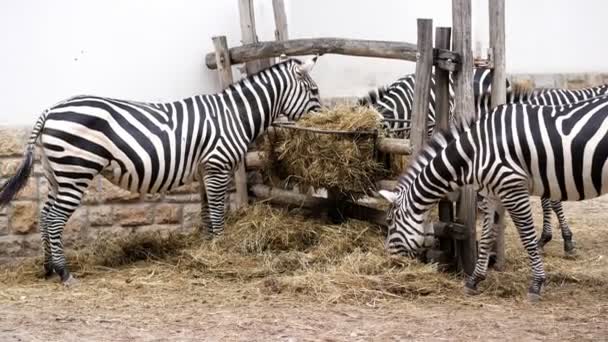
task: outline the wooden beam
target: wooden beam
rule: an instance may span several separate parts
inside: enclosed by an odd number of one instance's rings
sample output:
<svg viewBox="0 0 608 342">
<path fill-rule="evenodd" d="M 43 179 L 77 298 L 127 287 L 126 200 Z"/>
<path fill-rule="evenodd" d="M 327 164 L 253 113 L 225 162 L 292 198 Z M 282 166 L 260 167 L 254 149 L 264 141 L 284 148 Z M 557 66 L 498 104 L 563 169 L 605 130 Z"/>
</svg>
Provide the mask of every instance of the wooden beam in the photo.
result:
<svg viewBox="0 0 608 342">
<path fill-rule="evenodd" d="M 473 62 L 471 24 L 471 0 L 452 0 L 453 46 L 453 50 L 461 56 L 461 71 L 454 73 L 454 91 L 455 95 L 454 112 L 455 119 L 467 123 L 473 122 L 475 118 L 473 91 Z M 467 239 L 457 242 L 457 251 L 460 259 L 459 265 L 466 274 L 471 275 L 474 271 L 477 254 L 476 237 L 476 193 L 470 184 L 461 188 L 458 216 L 460 222 L 466 225 L 469 231 Z"/>
<path fill-rule="evenodd" d="M 449 86 L 449 72 L 436 67 L 435 72 L 435 89 L 434 89 L 436 108 L 436 125 L 435 132 L 448 130 L 450 123 L 450 110 L 449 105 L 450 101 Z M 435 48 L 449 49 L 451 41 L 451 27 L 437 27 L 435 33 Z M 452 201 L 443 198 L 438 204 L 439 217 L 442 222 L 447 223 L 453 222 L 454 218 L 454 205 Z M 447 237 L 435 234 L 439 241 L 439 248 L 446 256 L 453 256 L 454 252 L 454 244 L 451 236 Z"/>
<path fill-rule="evenodd" d="M 212 37 L 215 50 L 215 56 L 218 66 L 218 72 L 220 87 L 223 89 L 233 83 L 233 76 L 228 51 L 227 40 L 225 36 Z M 237 209 L 246 206 L 248 202 L 248 196 L 244 163 L 241 163 L 235 172 L 234 178 L 236 190 L 236 196 L 234 205 Z"/>
<path fill-rule="evenodd" d="M 256 31 L 255 16 L 253 4 L 253 0 L 238 0 L 240 20 L 241 34 L 242 39 L 241 40 L 242 44 L 249 44 L 258 42 L 257 32 Z M 254 74 L 263 69 L 272 65 L 268 59 L 258 59 L 247 62 L 245 66 L 247 75 Z"/>
<path fill-rule="evenodd" d="M 278 41 L 262 42 L 235 47 L 230 50 L 231 64 L 238 64 L 257 59 L 264 58 L 277 57 L 283 54 L 291 56 L 298 56 L 329 53 L 368 57 L 375 57 L 415 61 L 417 48 L 414 44 L 400 42 L 361 40 L 356 40 L 337 38 L 317 38 L 313 39 L 300 39 L 284 41 Z M 211 70 L 216 68 L 215 60 L 211 54 L 207 54 L 206 59 L 206 64 Z"/>
<path fill-rule="evenodd" d="M 436 127 L 440 130 L 444 131 L 448 130 L 450 119 L 449 120 L 450 110 L 449 78 L 450 72 L 436 68 L 435 73 L 435 89 L 434 89 L 436 108 Z M 439 48 L 448 49 L 450 48 L 451 33 L 451 27 L 437 27 L 435 35 L 435 47 Z"/>
<path fill-rule="evenodd" d="M 287 18 L 284 1 L 282 0 L 272 0 L 274 16 L 275 24 L 275 40 L 280 41 L 284 41 L 288 40 L 288 33 Z"/>
<path fill-rule="evenodd" d="M 251 187 L 251 192 L 260 200 L 264 200 L 276 204 L 300 207 L 312 209 L 324 209 L 334 204 L 332 199 L 323 198 L 307 195 L 292 191 L 275 188 L 260 184 L 256 184 Z M 342 214 L 347 217 L 363 220 L 382 226 L 386 226 L 385 212 L 383 211 L 347 201 L 345 201 L 342 210 Z"/>
<path fill-rule="evenodd" d="M 505 0 L 489 0 L 489 7 L 490 46 L 492 52 L 493 62 L 493 71 L 491 101 L 491 106 L 496 107 L 502 104 L 506 103 L 506 86 L 505 29 Z M 500 205 L 495 210 L 495 214 L 492 213 L 493 228 L 496 233 L 496 237 L 493 249 L 496 255 L 495 269 L 501 271 L 505 269 L 505 238 L 504 234 L 505 226 L 504 222 L 505 214 L 504 206 Z"/>
<path fill-rule="evenodd" d="M 418 52 L 415 73 L 415 83 L 410 137 L 413 150 L 415 152 L 419 151 L 425 143 L 428 131 L 428 118 L 430 98 L 430 89 L 433 64 L 432 19 L 417 19 L 417 42 Z"/>
</svg>

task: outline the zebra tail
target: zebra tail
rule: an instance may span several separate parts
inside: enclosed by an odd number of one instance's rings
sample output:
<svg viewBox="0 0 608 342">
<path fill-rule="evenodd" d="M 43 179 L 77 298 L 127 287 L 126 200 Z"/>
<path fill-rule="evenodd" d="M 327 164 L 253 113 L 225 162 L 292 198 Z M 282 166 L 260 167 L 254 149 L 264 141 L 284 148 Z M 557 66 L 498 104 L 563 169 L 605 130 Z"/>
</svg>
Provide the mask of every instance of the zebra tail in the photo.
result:
<svg viewBox="0 0 608 342">
<path fill-rule="evenodd" d="M 24 157 L 18 169 L 14 175 L 0 187 L 0 209 L 7 205 L 24 186 L 25 186 L 33 168 L 33 156 L 35 149 L 35 144 L 44 126 L 47 112 L 45 111 L 38 120 L 31 133 L 24 153 Z"/>
</svg>

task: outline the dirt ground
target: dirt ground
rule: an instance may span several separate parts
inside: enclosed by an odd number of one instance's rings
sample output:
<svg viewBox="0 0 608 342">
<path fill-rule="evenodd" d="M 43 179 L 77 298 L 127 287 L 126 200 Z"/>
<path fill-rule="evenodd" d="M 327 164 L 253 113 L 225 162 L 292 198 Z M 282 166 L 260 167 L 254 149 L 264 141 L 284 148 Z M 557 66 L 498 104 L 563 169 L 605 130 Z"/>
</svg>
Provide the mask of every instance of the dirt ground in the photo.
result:
<svg viewBox="0 0 608 342">
<path fill-rule="evenodd" d="M 559 231 L 554 232 L 554 239 L 547 251 L 546 262 L 557 266 L 548 267 L 552 284 L 547 287 L 542 302 L 529 304 L 520 293 L 498 296 L 485 294 L 475 297 L 454 294 L 411 298 L 383 297 L 377 300 L 359 302 L 318 300 L 314 295 L 265 291 L 260 282 L 267 284 L 268 280 L 246 280 L 196 277 L 168 271 L 174 266 L 156 262 L 138 263 L 116 269 L 111 269 L 81 278 L 77 287 L 65 288 L 54 279 L 47 281 L 40 279 L 13 284 L 9 281 L 0 284 L 0 341 L 79 341 L 88 340 L 133 341 L 366 341 L 519 340 L 524 341 L 547 340 L 608 340 L 608 227 L 608 197 L 590 201 L 564 204 L 580 253 L 575 260 L 563 261 Z M 524 258 L 521 247 L 513 236 L 513 227 L 509 227 L 508 258 Z M 521 266 L 513 271 L 529 276 L 529 268 Z M 535 222 L 541 223 L 538 209 Z M 540 207 L 535 200 L 535 209 Z"/>
</svg>

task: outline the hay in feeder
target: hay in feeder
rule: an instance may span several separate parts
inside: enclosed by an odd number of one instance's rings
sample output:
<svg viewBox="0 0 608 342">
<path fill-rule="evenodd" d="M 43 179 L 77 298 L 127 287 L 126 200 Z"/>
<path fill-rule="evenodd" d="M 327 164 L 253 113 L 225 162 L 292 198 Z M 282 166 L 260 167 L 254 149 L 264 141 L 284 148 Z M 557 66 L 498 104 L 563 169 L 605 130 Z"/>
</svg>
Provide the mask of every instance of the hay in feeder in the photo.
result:
<svg viewBox="0 0 608 342">
<path fill-rule="evenodd" d="M 282 128 L 267 136 L 266 141 L 261 146 L 268 158 L 266 174 L 287 180 L 302 187 L 324 188 L 334 192 L 352 196 L 367 194 L 375 187 L 375 182 L 388 174 L 377 157 L 376 138 L 381 133 L 381 115 L 371 107 L 337 105 L 317 113 L 306 116 L 296 123 L 293 128 Z M 314 130 L 298 129 L 306 128 Z"/>
</svg>

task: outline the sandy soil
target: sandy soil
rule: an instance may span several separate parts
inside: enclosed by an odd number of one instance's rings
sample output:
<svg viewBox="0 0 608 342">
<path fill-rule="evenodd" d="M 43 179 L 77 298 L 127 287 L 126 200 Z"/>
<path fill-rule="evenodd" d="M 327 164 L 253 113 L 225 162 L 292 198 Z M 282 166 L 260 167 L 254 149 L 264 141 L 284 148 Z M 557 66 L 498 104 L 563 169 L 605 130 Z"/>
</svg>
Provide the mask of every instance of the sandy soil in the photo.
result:
<svg viewBox="0 0 608 342">
<path fill-rule="evenodd" d="M 55 281 L 39 280 L 12 286 L 0 284 L 0 341 L 81 341 L 85 340 L 142 341 L 366 341 L 517 340 L 525 341 L 546 340 L 608 340 L 608 291 L 603 282 L 588 291 L 584 281 L 577 285 L 566 285 L 558 291 L 548 287 L 544 300 L 533 305 L 520 296 L 506 298 L 453 296 L 449 298 L 390 299 L 369 303 L 325 303 L 304 295 L 266 293 L 260 289 L 238 281 L 200 279 L 161 272 L 167 265 L 141 264 L 84 277 L 75 288 L 65 288 Z M 608 198 L 565 205 L 579 248 L 587 251 L 572 264 L 573 268 L 597 267 L 606 270 L 606 244 L 608 232 L 604 225 L 608 217 Z M 555 240 L 547 252 L 558 257 L 562 254 L 559 232 L 554 232 Z M 604 230 L 604 238 L 600 240 L 588 232 L 592 229 Z M 530 272 L 526 267 L 520 272 Z"/>
</svg>

